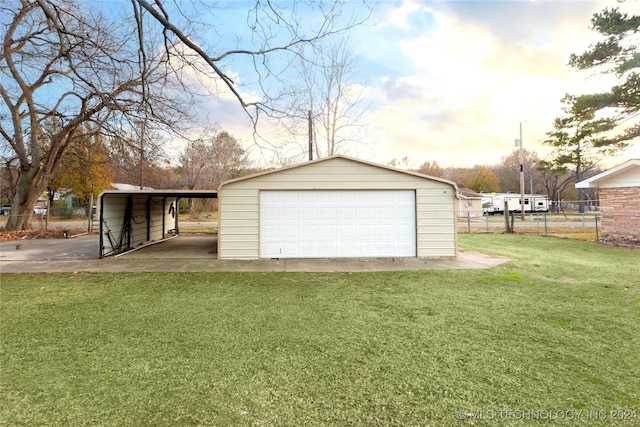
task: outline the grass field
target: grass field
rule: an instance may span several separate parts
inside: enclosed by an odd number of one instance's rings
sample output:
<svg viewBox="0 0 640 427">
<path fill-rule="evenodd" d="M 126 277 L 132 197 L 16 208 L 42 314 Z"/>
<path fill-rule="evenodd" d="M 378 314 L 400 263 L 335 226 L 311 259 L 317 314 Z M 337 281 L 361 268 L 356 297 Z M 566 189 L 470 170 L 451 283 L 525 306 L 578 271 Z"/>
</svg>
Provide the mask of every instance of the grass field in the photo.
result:
<svg viewBox="0 0 640 427">
<path fill-rule="evenodd" d="M 280 426 L 303 425 L 429 426 L 546 424 L 550 417 L 555 425 L 640 425 L 640 252 L 563 239 L 513 235 L 459 235 L 460 247 L 513 257 L 513 262 L 488 270 L 375 273 L 233 273 L 1 275 L 0 425 L 153 425 Z"/>
</svg>

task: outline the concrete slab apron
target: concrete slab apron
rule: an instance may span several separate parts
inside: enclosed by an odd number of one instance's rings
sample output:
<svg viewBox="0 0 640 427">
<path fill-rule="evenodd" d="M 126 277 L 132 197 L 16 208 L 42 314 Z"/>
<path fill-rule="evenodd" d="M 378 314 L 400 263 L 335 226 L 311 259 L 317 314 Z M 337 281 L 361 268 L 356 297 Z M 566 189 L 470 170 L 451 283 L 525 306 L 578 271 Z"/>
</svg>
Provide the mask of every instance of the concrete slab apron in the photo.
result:
<svg viewBox="0 0 640 427">
<path fill-rule="evenodd" d="M 344 272 L 389 271 L 443 269 L 475 269 L 490 268 L 512 260 L 505 258 L 488 256 L 477 252 L 460 250 L 456 259 L 407 258 L 366 258 L 259 260 L 218 260 L 211 240 L 197 242 L 198 252 L 185 252 L 166 250 L 175 244 L 184 246 L 187 239 L 197 239 L 192 236 L 184 239 L 180 236 L 173 242 L 168 241 L 118 257 L 98 258 L 98 237 L 93 235 L 70 239 L 36 240 L 0 242 L 0 273 L 94 272 L 228 272 Z"/>
</svg>

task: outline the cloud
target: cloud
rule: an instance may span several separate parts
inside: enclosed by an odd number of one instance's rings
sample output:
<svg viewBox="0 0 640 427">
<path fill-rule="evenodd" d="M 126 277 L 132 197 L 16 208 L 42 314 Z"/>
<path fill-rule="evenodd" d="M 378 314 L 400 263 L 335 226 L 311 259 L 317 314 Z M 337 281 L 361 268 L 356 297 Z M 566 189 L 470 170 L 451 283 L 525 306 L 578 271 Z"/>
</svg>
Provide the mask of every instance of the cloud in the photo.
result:
<svg viewBox="0 0 640 427">
<path fill-rule="evenodd" d="M 387 100 L 392 103 L 400 101 L 408 102 L 412 101 L 420 101 L 423 97 L 423 86 L 417 82 L 410 78 L 402 78 L 394 79 L 386 77 L 382 79 L 382 89 Z"/>
<path fill-rule="evenodd" d="M 495 164 L 512 152 L 522 121 L 524 146 L 543 155 L 550 150 L 543 143 L 555 117 L 561 113 L 560 100 L 565 93 L 587 93 L 610 88 L 612 80 L 599 74 L 577 72 L 567 66 L 570 53 L 580 53 L 597 40 L 597 35 L 589 28 L 592 14 L 612 4 L 608 1 L 431 1 L 407 0 L 402 2 L 382 2 L 378 25 L 360 27 L 351 34 L 362 55 L 359 66 L 370 107 L 362 123 L 370 128 L 363 148 L 356 144 L 348 152 L 382 164 L 407 155 L 415 167 L 428 160 L 435 160 L 443 166 L 472 166 L 476 164 Z M 210 76 L 199 80 L 207 94 L 201 110 L 197 111 L 211 123 L 217 123 L 246 143 L 247 147 L 255 147 L 247 117 L 234 96 L 219 78 Z M 299 154 L 306 145 L 278 131 L 277 124 L 263 121 L 266 146 L 285 146 L 291 156 Z M 241 73 L 247 65 L 240 61 L 229 64 L 225 71 L 236 82 L 245 99 L 256 100 L 261 97 L 246 86 L 251 78 Z M 640 1 L 628 1 L 617 5 L 640 14 Z"/>
<path fill-rule="evenodd" d="M 553 118 L 562 113 L 560 100 L 565 93 L 585 93 L 607 89 L 613 82 L 603 76 L 577 72 L 566 65 L 570 54 L 584 51 L 597 37 L 588 27 L 592 13 L 602 9 L 603 2 L 455 2 L 429 3 L 423 8 L 413 1 L 407 1 L 391 12 L 384 28 L 386 40 L 398 47 L 394 61 L 409 64 L 396 74 L 381 76 L 375 86 L 377 110 L 371 112 L 376 127 L 373 136 L 377 142 L 374 160 L 385 163 L 394 158 L 409 157 L 415 167 L 427 160 L 435 160 L 444 165 L 471 166 L 475 164 L 494 164 L 512 152 L 519 125 L 523 121 L 525 148 L 538 151 L 542 156 L 550 150 L 542 143 L 551 127 Z M 430 24 L 407 31 L 407 25 L 415 21 L 411 14 L 421 15 L 420 21 Z M 431 19 L 422 19 L 425 11 L 430 14 Z M 401 30 L 394 33 L 393 26 Z"/>
<path fill-rule="evenodd" d="M 393 7 L 384 8 L 383 18 L 378 25 L 380 28 L 391 27 L 408 30 L 412 28 L 415 24 L 417 17 L 428 11 L 428 9 L 423 1 L 417 0 L 405 0 L 401 2 L 399 7 Z"/>
</svg>

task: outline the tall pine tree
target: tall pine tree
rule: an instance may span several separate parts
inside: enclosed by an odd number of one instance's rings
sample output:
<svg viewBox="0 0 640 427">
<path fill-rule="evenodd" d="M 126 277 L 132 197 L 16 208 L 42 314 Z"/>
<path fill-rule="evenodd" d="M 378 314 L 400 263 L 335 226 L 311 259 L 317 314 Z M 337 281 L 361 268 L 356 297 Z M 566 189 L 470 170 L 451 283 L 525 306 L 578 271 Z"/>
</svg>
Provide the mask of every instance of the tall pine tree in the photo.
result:
<svg viewBox="0 0 640 427">
<path fill-rule="evenodd" d="M 610 139 L 609 144 L 613 148 L 624 148 L 623 142 L 629 142 L 640 135 L 640 50 L 637 44 L 640 27 L 640 16 L 630 16 L 616 8 L 610 9 L 606 8 L 601 12 L 595 13 L 591 21 L 593 30 L 597 32 L 603 37 L 601 41 L 589 47 L 587 51 L 579 55 L 571 54 L 569 65 L 580 70 L 592 70 L 604 73 L 614 74 L 619 82 L 607 92 L 579 96 L 576 100 L 576 107 L 580 110 L 587 110 L 591 109 L 614 119 L 616 132 L 614 137 Z"/>
</svg>

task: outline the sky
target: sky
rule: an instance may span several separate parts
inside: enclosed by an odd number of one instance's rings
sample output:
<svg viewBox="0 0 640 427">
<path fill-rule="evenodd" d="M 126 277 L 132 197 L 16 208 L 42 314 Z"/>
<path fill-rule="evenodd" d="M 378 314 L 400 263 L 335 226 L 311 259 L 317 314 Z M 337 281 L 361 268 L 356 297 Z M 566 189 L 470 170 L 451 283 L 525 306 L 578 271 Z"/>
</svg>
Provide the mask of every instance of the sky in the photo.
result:
<svg viewBox="0 0 640 427">
<path fill-rule="evenodd" d="M 619 3 L 612 1 L 587 2 L 581 1 L 517 1 L 429 2 L 405 1 L 399 6 L 389 5 L 388 19 L 381 24 L 380 30 L 388 29 L 388 52 L 398 51 L 402 66 L 394 75 L 379 77 L 387 102 L 381 102 L 376 113 L 380 146 L 375 156 L 379 161 L 405 153 L 416 166 L 427 159 L 449 166 L 471 166 L 475 164 L 494 164 L 512 152 L 522 124 L 523 147 L 544 156 L 549 150 L 541 143 L 552 128 L 553 118 L 561 114 L 561 99 L 565 93 L 575 94 L 606 90 L 611 84 L 610 79 L 587 72 L 579 72 L 567 66 L 570 54 L 584 52 L 588 46 L 596 41 L 596 34 L 589 29 L 591 15 L 607 6 L 616 6 L 640 13 L 638 1 Z M 640 148 L 637 143 L 626 155 L 638 157 Z"/>
<path fill-rule="evenodd" d="M 357 76 L 367 95 L 367 110 L 362 122 L 366 132 L 361 143 L 352 143 L 343 154 L 382 164 L 407 157 L 410 167 L 416 168 L 426 161 L 436 161 L 440 166 L 465 167 L 496 164 L 513 152 L 522 127 L 523 147 L 545 157 L 550 151 L 542 142 L 552 129 L 553 119 L 562 113 L 560 100 L 566 94 L 590 93 L 608 89 L 612 82 L 610 78 L 588 71 L 578 71 L 567 66 L 571 53 L 580 54 L 599 39 L 589 27 L 592 14 L 608 7 L 618 7 L 630 13 L 640 14 L 640 0 L 556 1 L 431 1 L 405 0 L 380 2 L 367 24 L 350 32 L 350 38 L 359 56 Z M 239 107 L 224 92 L 203 102 L 204 113 L 257 154 L 247 119 Z M 603 166 L 613 166 L 630 158 L 640 158 L 640 142 L 636 142 L 618 157 L 606 159 Z M 263 137 L 275 145 L 282 142 L 272 123 L 261 122 Z M 243 76 L 242 62 L 225 69 L 229 74 Z M 233 13 L 242 12 L 244 2 L 235 2 Z M 246 94 L 257 95 L 245 87 Z"/>
</svg>

